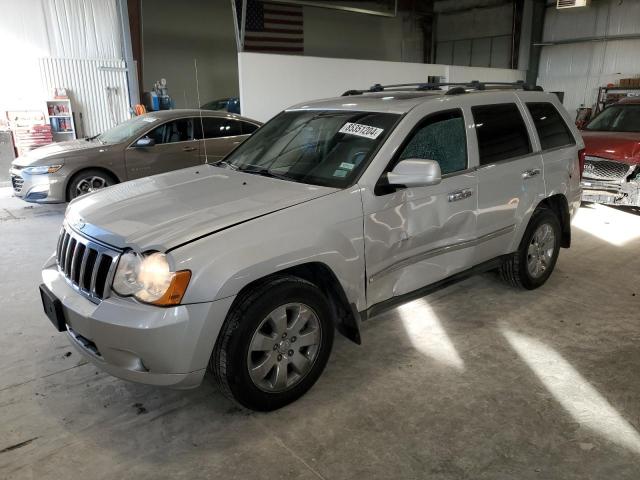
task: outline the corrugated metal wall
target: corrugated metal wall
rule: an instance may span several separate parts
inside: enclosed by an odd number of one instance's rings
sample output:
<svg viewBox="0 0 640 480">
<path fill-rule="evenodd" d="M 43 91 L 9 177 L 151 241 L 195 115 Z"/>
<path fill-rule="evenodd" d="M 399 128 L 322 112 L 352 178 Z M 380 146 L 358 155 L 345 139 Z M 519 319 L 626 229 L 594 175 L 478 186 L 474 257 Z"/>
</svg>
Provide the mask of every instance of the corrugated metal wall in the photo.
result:
<svg viewBox="0 0 640 480">
<path fill-rule="evenodd" d="M 499 5 L 491 5 L 474 8 L 465 11 L 445 12 L 439 13 L 437 17 L 436 36 L 436 63 L 465 66 L 509 68 L 511 60 L 511 54 L 513 7 L 510 3 Z"/>
<path fill-rule="evenodd" d="M 62 87 L 66 88 L 72 102 L 78 136 L 92 136 L 100 133 L 129 118 L 130 119 L 127 80 L 124 60 L 98 60 L 51 58 L 41 58 L 40 63 L 40 68 L 43 89 L 51 93 L 55 87 Z"/>
<path fill-rule="evenodd" d="M 595 103 L 598 87 L 617 82 L 621 78 L 640 77 L 640 39 L 611 40 L 594 42 L 590 38 L 617 35 L 640 35 L 640 0 L 609 0 L 591 3 L 589 7 L 559 11 L 552 7 L 548 8 L 546 12 L 543 41 L 548 42 L 578 39 L 590 39 L 583 42 L 544 46 L 541 55 L 538 82 L 546 91 L 565 91 L 564 104 L 573 116 L 580 105 L 591 107 Z"/>
</svg>

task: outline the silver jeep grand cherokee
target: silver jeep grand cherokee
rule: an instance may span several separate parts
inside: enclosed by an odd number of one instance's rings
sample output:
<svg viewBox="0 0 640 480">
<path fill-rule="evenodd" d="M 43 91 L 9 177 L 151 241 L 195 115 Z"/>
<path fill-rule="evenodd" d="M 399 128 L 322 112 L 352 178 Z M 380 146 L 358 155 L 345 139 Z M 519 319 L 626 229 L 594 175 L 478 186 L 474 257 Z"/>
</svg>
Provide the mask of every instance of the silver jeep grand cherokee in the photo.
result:
<svg viewBox="0 0 640 480">
<path fill-rule="evenodd" d="M 349 91 L 342 97 L 299 104 L 277 115 L 222 161 L 124 183 L 82 197 L 69 204 L 56 251 L 43 268 L 41 294 L 46 314 L 88 360 L 119 378 L 150 384 L 186 388 L 199 386 L 207 370 L 224 393 L 250 409 L 271 410 L 287 405 L 309 390 L 323 371 L 331 351 L 335 329 L 360 344 L 359 322 L 384 309 L 424 294 L 471 273 L 496 268 L 510 284 L 527 289 L 539 288 L 552 273 L 560 247 L 570 247 L 570 219 L 581 203 L 579 153 L 584 144 L 555 95 L 520 86 L 504 88 L 474 83 L 441 90 L 435 85 L 374 86 L 369 91 Z"/>
</svg>

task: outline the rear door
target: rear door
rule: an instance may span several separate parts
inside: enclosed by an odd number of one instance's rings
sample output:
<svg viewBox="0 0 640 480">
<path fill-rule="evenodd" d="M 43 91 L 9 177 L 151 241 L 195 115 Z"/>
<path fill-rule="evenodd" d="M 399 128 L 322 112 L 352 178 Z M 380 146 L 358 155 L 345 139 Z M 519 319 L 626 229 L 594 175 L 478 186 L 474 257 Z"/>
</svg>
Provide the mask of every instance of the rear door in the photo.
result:
<svg viewBox="0 0 640 480">
<path fill-rule="evenodd" d="M 544 166 L 544 174 L 547 196 L 562 194 L 566 196 L 570 207 L 574 210 L 579 207 L 581 195 L 580 188 L 579 146 L 577 145 L 575 137 L 561 111 L 550 101 L 541 101 L 540 97 L 528 97 L 523 94 L 525 104 L 535 128 Z"/>
<path fill-rule="evenodd" d="M 200 154 L 202 162 L 207 162 L 211 163 L 222 159 L 232 150 L 246 139 L 257 127 L 251 123 L 232 118 L 222 117 L 202 117 L 202 119 L 196 118 L 196 138 L 200 139 L 201 144 L 200 149 Z"/>
<path fill-rule="evenodd" d="M 199 153 L 200 146 L 198 140 L 194 139 L 194 122 L 192 118 L 174 119 L 161 125 L 144 135 L 154 140 L 155 145 L 146 147 L 135 147 L 135 141 L 125 150 L 125 157 L 128 179 L 134 179 L 165 172 L 195 166 L 201 163 Z"/>
<path fill-rule="evenodd" d="M 545 196 L 543 164 L 541 154 L 534 151 L 530 130 L 525 121 L 524 107 L 512 93 L 506 92 L 502 94 L 497 94 L 474 104 L 471 108 L 473 119 L 472 129 L 477 142 L 478 166 L 478 235 L 481 240 L 477 248 L 477 262 L 481 262 L 515 250 L 517 239 L 521 233 L 519 228 L 529 217 L 537 205 Z"/>
</svg>

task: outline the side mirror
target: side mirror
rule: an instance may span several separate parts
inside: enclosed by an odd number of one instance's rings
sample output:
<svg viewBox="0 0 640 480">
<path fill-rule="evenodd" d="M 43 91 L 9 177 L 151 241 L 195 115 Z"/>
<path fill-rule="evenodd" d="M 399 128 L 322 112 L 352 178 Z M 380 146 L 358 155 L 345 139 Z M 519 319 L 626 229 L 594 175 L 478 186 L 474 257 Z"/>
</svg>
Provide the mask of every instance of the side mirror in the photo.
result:
<svg viewBox="0 0 640 480">
<path fill-rule="evenodd" d="M 152 138 L 148 137 L 144 136 L 146 137 L 142 137 L 136 141 L 133 145 L 133 147 L 138 148 L 142 148 L 151 147 L 155 145 L 155 140 Z"/>
<path fill-rule="evenodd" d="M 439 164 L 435 160 L 419 159 L 406 159 L 399 162 L 391 172 L 387 173 L 387 181 L 390 186 L 421 187 L 439 184 L 441 181 L 441 172 Z"/>
</svg>

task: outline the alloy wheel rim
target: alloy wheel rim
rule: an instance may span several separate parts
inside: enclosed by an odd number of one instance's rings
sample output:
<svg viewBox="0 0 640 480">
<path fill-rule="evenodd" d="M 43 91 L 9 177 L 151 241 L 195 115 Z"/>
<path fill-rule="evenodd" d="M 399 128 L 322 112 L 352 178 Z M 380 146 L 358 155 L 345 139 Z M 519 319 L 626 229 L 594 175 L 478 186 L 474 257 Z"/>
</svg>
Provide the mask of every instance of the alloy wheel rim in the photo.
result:
<svg viewBox="0 0 640 480">
<path fill-rule="evenodd" d="M 536 230 L 529 244 L 527 254 L 527 266 L 529 274 L 534 278 L 540 278 L 547 271 L 551 264 L 555 248 L 555 234 L 551 225 L 547 223 L 542 223 Z"/>
<path fill-rule="evenodd" d="M 108 182 L 105 178 L 97 176 L 93 176 L 82 179 L 77 185 L 76 188 L 76 196 L 80 196 L 94 191 L 99 190 L 108 186 Z"/>
<path fill-rule="evenodd" d="M 286 391 L 294 387 L 309 373 L 318 355 L 322 337 L 321 325 L 318 316 L 312 308 L 302 303 L 289 303 L 276 308 L 263 319 L 252 337 L 247 356 L 247 363 L 249 375 L 255 386 L 264 391 L 271 393 Z"/>
</svg>

